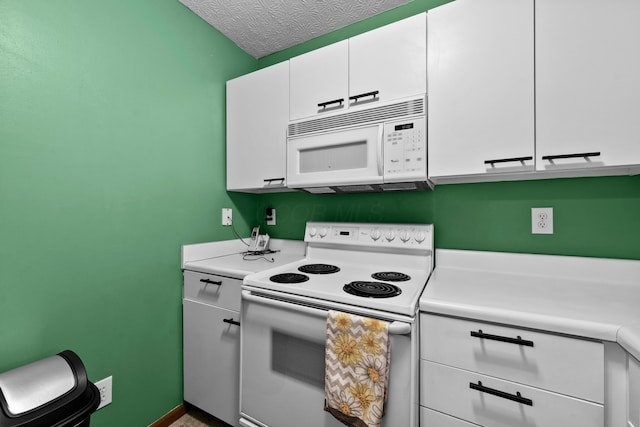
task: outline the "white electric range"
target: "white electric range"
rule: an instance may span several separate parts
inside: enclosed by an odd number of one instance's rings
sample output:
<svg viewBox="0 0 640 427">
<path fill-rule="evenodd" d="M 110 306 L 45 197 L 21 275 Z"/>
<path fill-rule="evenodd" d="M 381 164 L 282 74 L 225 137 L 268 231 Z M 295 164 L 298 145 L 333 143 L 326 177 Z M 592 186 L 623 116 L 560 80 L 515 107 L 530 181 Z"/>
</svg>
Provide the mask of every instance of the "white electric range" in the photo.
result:
<svg viewBox="0 0 640 427">
<path fill-rule="evenodd" d="M 302 259 L 245 277 L 242 288 L 241 333 L 241 425 L 247 427 L 296 427 L 303 424 L 309 427 L 338 427 L 343 425 L 323 409 L 324 395 L 326 322 L 328 310 L 336 310 L 388 321 L 391 350 L 388 396 L 382 427 L 417 427 L 418 423 L 418 302 L 433 268 L 433 226 L 429 224 L 389 224 L 308 222 L 305 229 L 306 256 Z"/>
</svg>

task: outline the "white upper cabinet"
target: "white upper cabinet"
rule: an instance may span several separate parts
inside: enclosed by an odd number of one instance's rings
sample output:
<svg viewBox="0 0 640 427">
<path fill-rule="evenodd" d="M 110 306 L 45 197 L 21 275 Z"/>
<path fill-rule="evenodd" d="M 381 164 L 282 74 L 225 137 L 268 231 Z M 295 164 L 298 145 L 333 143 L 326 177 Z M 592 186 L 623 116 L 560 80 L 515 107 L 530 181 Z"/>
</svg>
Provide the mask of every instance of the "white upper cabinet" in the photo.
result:
<svg viewBox="0 0 640 427">
<path fill-rule="evenodd" d="M 640 0 L 536 0 L 536 120 L 537 150 L 536 169 L 543 171 L 577 168 L 588 168 L 640 164 Z"/>
<path fill-rule="evenodd" d="M 346 107 L 348 95 L 348 54 L 349 50 L 348 39 L 290 59 L 290 119 L 294 120 L 312 116 L 322 112 L 326 112 L 340 110 Z"/>
<path fill-rule="evenodd" d="M 227 85 L 227 190 L 251 192 L 286 191 L 286 133 L 289 111 L 289 62 L 284 62 L 228 81 Z"/>
<path fill-rule="evenodd" d="M 348 109 L 369 106 L 373 103 L 385 102 L 416 95 L 423 95 L 426 91 L 426 13 L 422 13 L 354 37 L 290 59 L 291 78 L 290 89 L 290 120 L 296 120 Z"/>
<path fill-rule="evenodd" d="M 426 48 L 426 41 L 427 28 L 426 14 L 422 13 L 349 39 L 349 106 L 353 107 L 366 103 L 378 101 L 383 102 L 426 93 Z"/>
<path fill-rule="evenodd" d="M 428 11 L 428 57 L 429 175 L 437 182 L 438 177 L 528 172 L 534 170 L 534 19 L 533 0 L 458 0 Z"/>
</svg>

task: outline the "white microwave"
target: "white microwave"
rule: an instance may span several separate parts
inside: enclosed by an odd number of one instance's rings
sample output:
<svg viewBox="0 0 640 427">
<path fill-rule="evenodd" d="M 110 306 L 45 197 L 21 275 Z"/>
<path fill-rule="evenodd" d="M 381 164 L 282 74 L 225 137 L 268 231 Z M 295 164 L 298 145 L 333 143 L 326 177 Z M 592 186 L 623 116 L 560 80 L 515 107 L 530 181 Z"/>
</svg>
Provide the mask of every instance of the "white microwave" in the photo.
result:
<svg viewBox="0 0 640 427">
<path fill-rule="evenodd" d="M 433 188 L 427 177 L 427 138 L 426 119 L 424 115 L 420 115 L 334 130 L 324 130 L 303 136 L 289 137 L 287 141 L 287 177 L 288 187 L 307 191 L 313 193 L 336 193 L 409 190 L 424 190 Z"/>
</svg>

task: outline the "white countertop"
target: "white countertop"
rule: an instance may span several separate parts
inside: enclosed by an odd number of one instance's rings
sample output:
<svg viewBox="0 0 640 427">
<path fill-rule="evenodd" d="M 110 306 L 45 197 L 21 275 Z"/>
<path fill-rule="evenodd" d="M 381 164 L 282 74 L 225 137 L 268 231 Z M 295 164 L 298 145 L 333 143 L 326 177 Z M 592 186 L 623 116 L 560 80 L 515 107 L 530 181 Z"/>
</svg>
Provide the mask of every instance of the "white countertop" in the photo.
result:
<svg viewBox="0 0 640 427">
<path fill-rule="evenodd" d="M 270 239 L 270 247 L 275 253 L 260 255 L 245 255 L 247 248 L 240 240 L 232 240 L 191 245 L 182 246 L 182 269 L 199 272 L 219 275 L 241 279 L 250 274 L 275 267 L 295 261 L 304 257 L 306 245 L 304 241 L 275 239 Z"/>
<path fill-rule="evenodd" d="M 420 311 L 475 319 L 619 343 L 623 348 L 640 360 L 640 261 L 594 258 L 451 250 L 436 250 L 436 267 L 420 301 Z"/>
</svg>

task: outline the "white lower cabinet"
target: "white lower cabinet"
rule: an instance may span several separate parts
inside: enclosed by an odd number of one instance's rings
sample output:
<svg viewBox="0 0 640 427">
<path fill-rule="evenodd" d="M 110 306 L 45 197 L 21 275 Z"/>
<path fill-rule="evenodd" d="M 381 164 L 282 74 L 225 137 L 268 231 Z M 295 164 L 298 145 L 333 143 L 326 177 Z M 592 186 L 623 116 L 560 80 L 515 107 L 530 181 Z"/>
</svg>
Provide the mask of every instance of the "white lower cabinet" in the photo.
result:
<svg viewBox="0 0 640 427">
<path fill-rule="evenodd" d="M 241 289 L 241 280 L 185 271 L 183 313 L 184 400 L 209 413 L 233 426 L 239 426 L 239 364 L 240 348 L 239 305 Z"/>
<path fill-rule="evenodd" d="M 604 345 L 600 342 L 465 319 L 421 313 L 420 318 L 421 339 L 420 398 L 422 427 L 442 427 L 476 425 L 491 427 L 565 426 L 604 427 L 604 402 L 605 379 Z"/>
<path fill-rule="evenodd" d="M 628 427 L 640 427 L 640 362 L 629 354 L 628 359 L 628 394 L 627 417 L 627 421 Z"/>
<path fill-rule="evenodd" d="M 420 426 L 455 427 L 466 427 L 477 426 L 477 424 L 472 424 L 457 418 L 447 415 L 441 413 L 421 406 L 420 411 Z"/>
<path fill-rule="evenodd" d="M 422 405 L 483 426 L 504 427 L 546 426 L 551 427 L 558 426 L 603 427 L 604 417 L 604 410 L 602 405 L 496 378 L 423 360 L 420 365 L 422 378 L 420 392 Z"/>
</svg>

